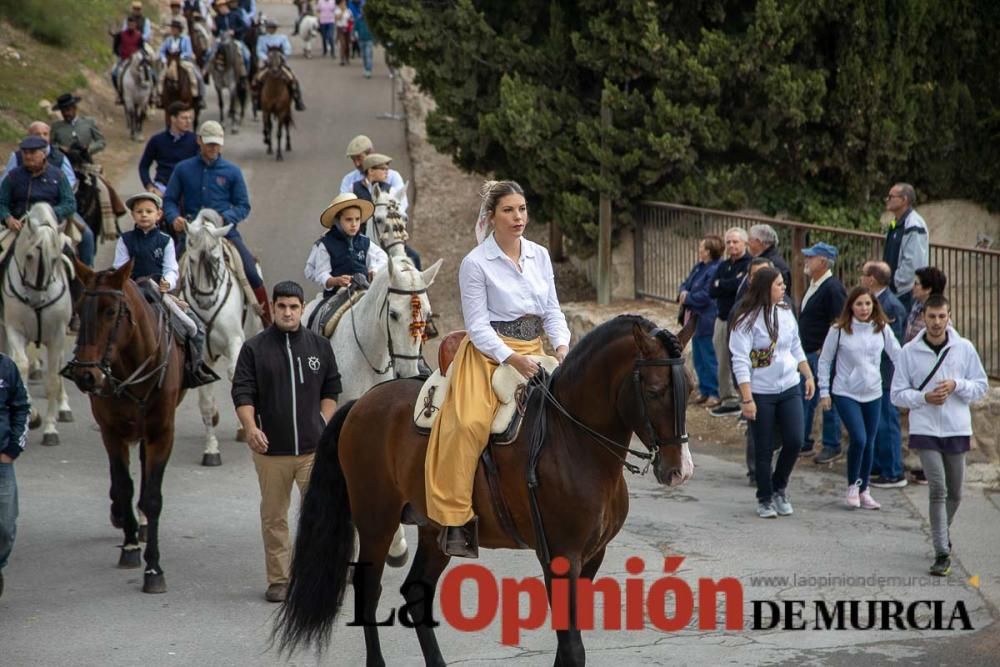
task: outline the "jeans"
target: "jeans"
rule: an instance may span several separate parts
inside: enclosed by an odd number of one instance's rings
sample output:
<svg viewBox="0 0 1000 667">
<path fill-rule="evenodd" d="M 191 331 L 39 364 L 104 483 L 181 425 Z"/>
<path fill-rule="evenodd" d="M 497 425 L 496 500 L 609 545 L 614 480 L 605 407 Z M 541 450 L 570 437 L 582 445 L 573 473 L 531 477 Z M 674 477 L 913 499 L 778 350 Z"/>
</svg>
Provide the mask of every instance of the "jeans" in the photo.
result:
<svg viewBox="0 0 1000 667">
<path fill-rule="evenodd" d="M 880 416 L 873 462 L 873 468 L 878 469 L 881 475 L 887 478 L 896 479 L 903 477 L 901 430 L 899 413 L 898 408 L 891 403 L 889 392 L 885 390 L 880 401 Z"/>
<path fill-rule="evenodd" d="M 360 42 L 361 54 L 365 73 L 369 75 L 372 71 L 373 65 L 373 41 L 369 40 Z"/>
<path fill-rule="evenodd" d="M 929 513 L 931 526 L 932 540 L 936 555 L 950 554 L 950 542 L 949 529 L 960 504 L 965 468 L 965 453 L 951 454 L 944 454 L 935 450 L 919 449 L 918 451 L 929 486 Z"/>
<path fill-rule="evenodd" d="M 81 238 L 76 249 L 77 256 L 80 261 L 89 267 L 93 267 L 96 253 L 96 243 L 94 234 L 91 228 L 82 219 L 78 214 L 74 214 L 82 226 Z"/>
<path fill-rule="evenodd" d="M 800 387 L 794 386 L 779 394 L 752 394 L 757 410 L 756 418 L 748 423 L 755 443 L 755 470 L 757 489 L 756 496 L 759 501 L 770 501 L 775 492 L 784 492 L 802 446 L 803 422 L 803 403 Z M 782 444 L 776 465 L 772 467 L 774 439 L 779 430 L 781 434 Z"/>
<path fill-rule="evenodd" d="M 713 344 L 718 365 L 718 376 L 719 398 L 724 401 L 735 402 L 736 396 L 731 367 L 731 356 L 728 345 L 729 339 L 727 322 L 716 318 L 714 323 Z"/>
<path fill-rule="evenodd" d="M 850 442 L 848 452 L 847 475 L 849 485 L 853 485 L 860 479 L 861 483 L 860 490 L 864 492 L 868 487 L 872 465 L 881 407 L 881 399 L 863 403 L 845 396 L 833 395 L 832 399 L 847 430 Z"/>
<path fill-rule="evenodd" d="M 13 463 L 0 463 L 0 572 L 5 567 L 12 550 L 16 534 L 16 522 L 18 515 L 18 498 L 16 480 Z"/>
<path fill-rule="evenodd" d="M 327 55 L 328 51 L 332 57 L 334 54 L 334 33 L 335 23 L 321 23 L 319 27 L 322 43 L 323 51 L 323 55 Z"/>
<path fill-rule="evenodd" d="M 699 392 L 706 397 L 718 397 L 719 393 L 718 378 L 718 366 L 711 334 L 702 336 L 695 336 L 692 340 L 692 357 L 699 384 Z"/>
<path fill-rule="evenodd" d="M 822 413 L 822 440 L 823 446 L 839 452 L 841 448 L 840 444 L 841 426 L 837 411 L 836 404 L 831 409 Z M 804 410 L 804 439 L 802 443 L 802 450 L 807 451 L 812 449 L 814 444 L 812 433 L 815 412 L 819 402 L 819 394 L 818 387 L 810 401 L 803 398 Z M 819 351 L 805 355 L 814 378 L 818 377 L 817 371 Z M 804 385 L 805 381 L 804 377 L 800 380 L 804 395 Z"/>
</svg>

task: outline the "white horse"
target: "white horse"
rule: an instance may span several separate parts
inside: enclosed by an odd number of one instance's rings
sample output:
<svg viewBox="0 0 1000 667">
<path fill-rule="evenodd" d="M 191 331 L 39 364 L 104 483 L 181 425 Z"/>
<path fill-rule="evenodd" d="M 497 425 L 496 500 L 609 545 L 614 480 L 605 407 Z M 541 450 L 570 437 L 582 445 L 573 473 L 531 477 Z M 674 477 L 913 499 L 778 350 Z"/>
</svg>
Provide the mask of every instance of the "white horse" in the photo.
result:
<svg viewBox="0 0 1000 667">
<path fill-rule="evenodd" d="M 439 260 L 426 270 L 418 271 L 407 257 L 390 257 L 387 266 L 375 275 L 368 290 L 340 319 L 331 340 L 342 382 L 341 402 L 357 399 L 376 384 L 396 378 L 414 377 L 419 374 L 417 363 L 422 351 L 424 325 L 431 311 L 427 290 L 435 279 L 443 260 Z M 402 526 L 397 529 L 386 563 L 400 568 L 407 560 L 407 545 Z M 319 302 L 319 297 L 310 303 L 302 319 L 308 320 L 309 315 Z"/>
<path fill-rule="evenodd" d="M 400 257 L 405 256 L 404 246 L 409 237 L 406 228 L 408 216 L 403 212 L 401 203 L 405 197 L 407 187 L 406 183 L 394 190 L 386 190 L 376 183 L 372 190 L 372 198 L 375 209 L 373 214 L 367 222 L 366 234 L 369 238 L 377 241 L 390 257 Z"/>
<path fill-rule="evenodd" d="M 44 345 L 47 351 L 46 384 L 48 407 L 44 421 L 42 445 L 59 445 L 59 435 L 55 425 L 56 421 L 73 422 L 73 416 L 59 371 L 63 365 L 67 326 L 72 316 L 72 303 L 69 286 L 73 273 L 68 260 L 62 253 L 63 239 L 59 222 L 52 207 L 46 203 L 39 202 L 33 205 L 23 220 L 23 227 L 14 238 L 10 263 L 2 279 L 3 303 L 2 316 L 7 352 L 16 362 L 23 381 L 27 386 L 29 362 L 26 353 L 27 345 L 33 342 L 40 348 Z M 39 419 L 37 410 L 32 408 L 31 423 L 37 426 Z"/>
<path fill-rule="evenodd" d="M 262 329 L 262 322 L 252 302 L 248 303 L 237 277 L 225 264 L 222 238 L 232 229 L 215 210 L 203 209 L 192 222 L 186 223 L 187 245 L 182 261 L 183 287 L 182 296 L 206 327 L 205 360 L 222 376 L 216 366 L 221 359 L 226 358 L 226 375 L 232 381 L 238 356 L 244 341 Z M 206 442 L 202 465 L 219 466 L 221 461 L 215 429 L 219 414 L 216 407 L 212 385 L 205 385 L 198 388 L 200 410 L 206 433 Z"/>
<path fill-rule="evenodd" d="M 319 31 L 319 20 L 314 14 L 306 14 L 301 19 L 299 25 L 299 29 L 303 44 L 303 53 L 305 58 L 309 59 L 312 55 L 312 43 Z"/>
<path fill-rule="evenodd" d="M 155 67 L 144 50 L 140 49 L 131 56 L 124 67 L 121 76 L 122 95 L 127 125 L 131 139 L 136 142 L 142 138 L 142 126 L 147 114 L 154 86 L 153 76 Z"/>
</svg>

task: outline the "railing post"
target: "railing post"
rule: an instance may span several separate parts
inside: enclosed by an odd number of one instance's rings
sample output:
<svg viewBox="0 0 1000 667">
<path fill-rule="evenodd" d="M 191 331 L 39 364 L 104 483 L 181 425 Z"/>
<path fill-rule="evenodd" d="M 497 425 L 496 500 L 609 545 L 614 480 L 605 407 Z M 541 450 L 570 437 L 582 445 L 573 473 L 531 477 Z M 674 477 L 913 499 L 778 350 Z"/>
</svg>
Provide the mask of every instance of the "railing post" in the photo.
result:
<svg viewBox="0 0 1000 667">
<path fill-rule="evenodd" d="M 806 230 L 799 228 L 793 228 L 792 234 L 791 276 L 792 280 L 791 290 L 793 299 L 797 307 L 800 305 L 806 289 L 804 271 L 805 262 L 801 251 L 806 247 Z"/>
<path fill-rule="evenodd" d="M 611 300 L 611 232 L 612 222 L 611 199 L 607 184 L 608 172 L 606 164 L 607 134 L 611 124 L 611 112 L 607 99 L 607 94 L 605 90 L 602 94 L 601 106 L 602 152 L 600 173 L 601 181 L 601 189 L 599 201 L 599 224 L 597 274 L 597 300 L 600 305 L 608 305 Z"/>
</svg>

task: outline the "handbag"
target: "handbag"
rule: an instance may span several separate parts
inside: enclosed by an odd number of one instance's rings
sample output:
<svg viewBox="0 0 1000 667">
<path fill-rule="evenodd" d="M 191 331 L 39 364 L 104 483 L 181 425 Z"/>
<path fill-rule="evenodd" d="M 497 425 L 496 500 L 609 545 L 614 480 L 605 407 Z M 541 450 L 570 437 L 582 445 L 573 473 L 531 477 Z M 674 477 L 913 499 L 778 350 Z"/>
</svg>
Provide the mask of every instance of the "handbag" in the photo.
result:
<svg viewBox="0 0 1000 667">
<path fill-rule="evenodd" d="M 776 345 L 776 341 L 772 341 L 769 347 L 752 349 L 750 352 L 751 367 L 756 369 L 768 367 L 772 364 L 774 356 L 774 352 Z"/>
</svg>

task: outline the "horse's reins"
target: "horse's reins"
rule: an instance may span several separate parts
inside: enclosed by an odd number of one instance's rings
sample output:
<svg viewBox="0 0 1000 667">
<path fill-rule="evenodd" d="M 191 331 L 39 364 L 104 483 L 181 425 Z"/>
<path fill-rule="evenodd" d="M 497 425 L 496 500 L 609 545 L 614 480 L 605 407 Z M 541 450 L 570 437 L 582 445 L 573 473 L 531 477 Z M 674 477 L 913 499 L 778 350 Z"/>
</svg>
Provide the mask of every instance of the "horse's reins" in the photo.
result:
<svg viewBox="0 0 1000 667">
<path fill-rule="evenodd" d="M 213 257 L 211 262 L 199 262 L 198 267 L 206 263 L 211 286 L 207 291 L 199 290 L 195 281 L 191 280 L 186 283 L 199 307 L 209 308 L 203 305 L 202 297 L 218 294 L 219 273 L 226 271 L 226 287 L 224 293 L 205 324 L 205 344 L 209 359 L 218 359 L 211 351 L 211 334 L 214 323 L 228 299 L 233 287 L 233 281 L 230 272 L 219 266 L 225 264 L 224 259 L 217 259 Z M 191 260 L 187 258 L 187 264 L 191 265 Z M 216 302 L 212 301 L 209 306 Z M 186 257 L 190 257 L 190 253 Z"/>
<path fill-rule="evenodd" d="M 385 298 L 379 310 L 379 318 L 385 313 L 387 343 L 389 355 L 389 359 L 384 369 L 380 370 L 371 362 L 361 342 L 357 331 L 354 313 L 355 304 L 351 304 L 349 308 L 353 335 L 359 350 L 371 370 L 378 375 L 384 375 L 395 366 L 395 359 L 419 361 L 423 355 L 413 355 L 397 354 L 394 350 L 388 315 L 389 301 L 389 294 L 409 295 L 414 298 L 427 292 L 427 288 L 412 290 L 405 290 L 389 287 Z M 352 299 L 355 290 L 349 285 L 347 288 L 348 292 L 348 302 Z M 411 325 L 411 331 L 415 328 Z"/>
</svg>

